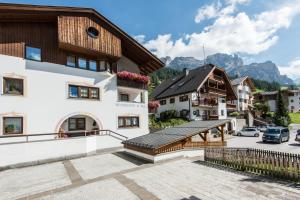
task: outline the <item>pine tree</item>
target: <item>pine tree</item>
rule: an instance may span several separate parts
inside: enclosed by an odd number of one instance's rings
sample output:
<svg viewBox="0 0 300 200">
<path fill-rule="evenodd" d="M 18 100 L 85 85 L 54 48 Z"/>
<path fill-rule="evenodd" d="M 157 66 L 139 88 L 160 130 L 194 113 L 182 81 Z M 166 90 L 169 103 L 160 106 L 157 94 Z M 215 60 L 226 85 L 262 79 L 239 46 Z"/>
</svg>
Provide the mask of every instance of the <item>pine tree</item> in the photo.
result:
<svg viewBox="0 0 300 200">
<path fill-rule="evenodd" d="M 274 118 L 274 123 L 279 126 L 287 126 L 291 123 L 291 119 L 290 118 L 286 107 L 284 103 L 282 95 L 281 90 L 278 90 L 277 98 L 277 102 L 275 115 Z"/>
</svg>

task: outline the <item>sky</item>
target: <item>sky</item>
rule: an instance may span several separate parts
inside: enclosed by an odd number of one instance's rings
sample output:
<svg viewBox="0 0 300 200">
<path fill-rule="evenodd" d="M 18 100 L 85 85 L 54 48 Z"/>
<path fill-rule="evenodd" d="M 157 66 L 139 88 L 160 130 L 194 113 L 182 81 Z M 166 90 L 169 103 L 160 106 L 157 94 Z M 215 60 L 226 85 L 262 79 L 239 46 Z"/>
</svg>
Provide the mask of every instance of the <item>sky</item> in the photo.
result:
<svg viewBox="0 0 300 200">
<path fill-rule="evenodd" d="M 281 73 L 285 74 L 294 79 L 300 78 L 300 0 L 150 0 L 48 0 L 10 0 L 1 2 L 15 3 L 80 7 L 88 7 L 93 8 L 102 14 L 133 37 L 159 57 L 169 56 L 173 58 L 177 56 L 191 56 L 199 59 L 203 59 L 203 45 L 204 47 L 206 56 L 216 53 L 239 54 L 244 60 L 246 64 L 254 62 L 262 62 L 270 60 L 278 65 Z"/>
</svg>

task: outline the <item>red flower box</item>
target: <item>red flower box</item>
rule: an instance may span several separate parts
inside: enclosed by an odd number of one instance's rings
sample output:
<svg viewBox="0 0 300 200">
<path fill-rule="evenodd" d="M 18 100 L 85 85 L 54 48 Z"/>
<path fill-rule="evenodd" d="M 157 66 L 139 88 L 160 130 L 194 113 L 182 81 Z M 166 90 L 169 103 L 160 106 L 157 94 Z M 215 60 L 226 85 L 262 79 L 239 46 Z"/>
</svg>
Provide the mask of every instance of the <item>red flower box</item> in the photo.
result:
<svg viewBox="0 0 300 200">
<path fill-rule="evenodd" d="M 148 84 L 149 82 L 149 77 L 147 76 L 142 75 L 126 71 L 122 71 L 117 73 L 117 77 L 121 79 L 129 80 L 145 84 Z"/>
<path fill-rule="evenodd" d="M 148 104 L 148 108 L 151 109 L 155 109 L 159 107 L 160 105 L 158 101 L 150 101 Z"/>
</svg>

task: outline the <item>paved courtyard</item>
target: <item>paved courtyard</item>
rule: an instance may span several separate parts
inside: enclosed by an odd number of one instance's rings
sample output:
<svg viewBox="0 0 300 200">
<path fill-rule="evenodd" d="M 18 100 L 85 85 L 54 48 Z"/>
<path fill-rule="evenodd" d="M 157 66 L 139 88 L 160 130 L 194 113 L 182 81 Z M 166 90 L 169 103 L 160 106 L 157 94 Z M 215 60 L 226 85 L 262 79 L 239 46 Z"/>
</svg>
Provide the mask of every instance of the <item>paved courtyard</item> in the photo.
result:
<svg viewBox="0 0 300 200">
<path fill-rule="evenodd" d="M 17 169 L 8 170 L 0 172 L 0 199 L 6 200 L 11 199 L 41 199 L 54 200 L 58 199 L 63 200 L 107 199 L 118 200 L 126 199 L 130 200 L 139 199 L 144 199 L 148 200 L 161 199 L 170 200 L 174 199 L 185 200 L 219 200 L 223 199 L 227 200 L 238 199 L 244 200 L 263 199 L 288 199 L 295 200 L 300 198 L 300 190 L 292 183 L 280 183 L 271 179 L 264 179 L 235 172 L 208 166 L 202 162 L 200 158 L 194 159 L 177 159 L 155 164 L 145 163 L 122 153 L 107 153 L 73 160 Z"/>
<path fill-rule="evenodd" d="M 300 128 L 300 124 L 298 125 L 293 125 L 294 129 L 290 131 L 290 138 L 289 142 L 285 142 L 281 144 L 269 143 L 262 143 L 262 138 L 263 132 L 262 134 L 261 132 L 259 137 L 251 137 L 233 136 L 233 138 L 227 140 L 227 146 L 230 147 L 246 147 L 262 149 L 268 150 L 279 151 L 283 152 L 300 154 L 300 143 L 295 141 L 296 134 L 296 130 Z"/>
</svg>

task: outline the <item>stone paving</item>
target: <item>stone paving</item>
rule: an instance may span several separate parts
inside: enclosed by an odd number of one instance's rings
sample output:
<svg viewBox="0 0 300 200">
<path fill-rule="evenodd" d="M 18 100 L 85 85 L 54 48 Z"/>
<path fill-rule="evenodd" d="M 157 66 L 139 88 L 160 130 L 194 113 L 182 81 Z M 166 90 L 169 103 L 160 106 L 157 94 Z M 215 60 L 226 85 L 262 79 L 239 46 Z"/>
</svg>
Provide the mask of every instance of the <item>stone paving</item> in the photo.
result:
<svg viewBox="0 0 300 200">
<path fill-rule="evenodd" d="M 18 169 L 14 169 L 0 172 L 0 199 L 6 200 L 11 199 L 46 199 L 77 200 L 93 199 L 91 200 L 104 199 L 119 200 L 126 199 L 143 199 L 147 200 L 162 199 L 170 200 L 174 199 L 189 200 L 215 200 L 227 200 L 239 199 L 243 200 L 254 199 L 284 199 L 295 200 L 300 199 L 300 190 L 291 183 L 280 183 L 272 179 L 265 179 L 257 177 L 208 166 L 202 162 L 200 158 L 194 159 L 187 159 L 181 158 L 154 164 L 139 162 L 134 158 L 121 154 L 108 154 L 97 155 L 73 160 Z"/>
</svg>

